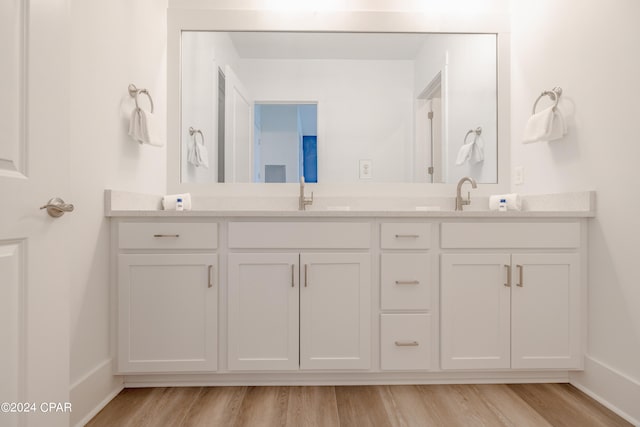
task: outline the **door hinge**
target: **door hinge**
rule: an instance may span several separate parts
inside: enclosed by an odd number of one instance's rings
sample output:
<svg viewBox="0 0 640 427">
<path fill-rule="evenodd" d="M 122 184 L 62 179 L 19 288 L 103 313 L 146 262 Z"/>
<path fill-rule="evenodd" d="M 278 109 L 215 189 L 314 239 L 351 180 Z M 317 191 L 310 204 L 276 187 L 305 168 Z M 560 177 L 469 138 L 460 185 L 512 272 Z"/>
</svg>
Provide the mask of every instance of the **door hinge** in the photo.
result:
<svg viewBox="0 0 640 427">
<path fill-rule="evenodd" d="M 431 111 L 429 112 L 428 113 L 428 119 L 431 120 L 433 119 L 434 115 L 435 114 Z"/>
<path fill-rule="evenodd" d="M 434 168 L 433 166 L 429 166 L 427 171 L 429 175 L 433 175 L 434 173 Z"/>
</svg>

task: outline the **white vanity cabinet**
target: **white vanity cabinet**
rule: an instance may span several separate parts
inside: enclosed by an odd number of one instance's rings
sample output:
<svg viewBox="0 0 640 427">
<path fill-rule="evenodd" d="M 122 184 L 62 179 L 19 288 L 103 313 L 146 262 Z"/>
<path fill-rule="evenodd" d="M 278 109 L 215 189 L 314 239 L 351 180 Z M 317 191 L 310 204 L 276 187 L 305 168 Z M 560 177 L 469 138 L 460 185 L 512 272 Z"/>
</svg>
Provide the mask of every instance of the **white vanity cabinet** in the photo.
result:
<svg viewBox="0 0 640 427">
<path fill-rule="evenodd" d="M 229 226 L 228 285 L 228 370 L 325 370 L 366 369 L 370 368 L 371 256 L 369 251 L 371 227 L 368 223 L 302 222 L 231 222 Z M 305 248 L 328 249 L 324 252 L 300 250 Z"/>
<path fill-rule="evenodd" d="M 217 224 L 200 223 L 123 222 L 118 224 L 117 279 L 117 373 L 126 373 L 215 371 L 217 367 L 217 303 L 218 299 L 217 258 Z"/>
<path fill-rule="evenodd" d="M 448 248 L 500 248 L 511 246 L 513 251 L 474 253 L 445 253 L 441 256 L 441 369 L 580 369 L 582 364 L 581 327 L 581 309 L 582 293 L 580 275 L 580 236 L 578 223 L 536 224 L 442 224 L 442 246 Z M 478 233 L 466 234 L 477 225 Z M 523 237 L 536 234 L 536 240 Z"/>
<path fill-rule="evenodd" d="M 427 251 L 431 248 L 432 236 L 432 225 L 428 223 L 393 223 L 385 222 L 380 225 L 381 246 L 380 265 L 381 308 L 380 323 L 380 364 L 382 370 L 403 370 L 408 371 L 427 370 L 432 368 L 432 355 L 434 347 L 432 325 L 433 302 L 432 254 Z"/>
</svg>

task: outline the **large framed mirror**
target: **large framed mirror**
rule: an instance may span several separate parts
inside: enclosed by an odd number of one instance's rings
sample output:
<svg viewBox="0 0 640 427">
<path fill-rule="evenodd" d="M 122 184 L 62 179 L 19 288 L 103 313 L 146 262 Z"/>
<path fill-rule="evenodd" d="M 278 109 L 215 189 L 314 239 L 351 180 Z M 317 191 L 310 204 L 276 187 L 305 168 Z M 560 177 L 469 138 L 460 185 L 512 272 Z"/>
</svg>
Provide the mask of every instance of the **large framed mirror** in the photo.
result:
<svg viewBox="0 0 640 427">
<path fill-rule="evenodd" d="M 383 31 L 374 31 L 381 26 L 372 20 L 366 25 L 353 23 L 336 29 L 334 24 L 312 22 L 304 32 L 290 18 L 269 20 L 267 11 L 218 11 L 209 13 L 210 22 L 202 18 L 208 13 L 169 9 L 169 134 L 173 148 L 169 150 L 169 184 L 200 187 L 217 184 L 297 183 L 303 176 L 307 182 L 331 185 L 434 183 L 455 184 L 462 176 L 473 176 L 479 183 L 503 187 L 506 179 L 504 157 L 508 152 L 505 95 L 505 34 L 495 22 L 478 28 L 462 28 L 460 23 L 450 24 L 455 31 L 434 32 L 414 20 L 402 28 L 408 14 L 395 14 Z M 251 18 L 239 25 L 221 16 Z M 363 13 L 340 13 L 345 17 Z"/>
</svg>

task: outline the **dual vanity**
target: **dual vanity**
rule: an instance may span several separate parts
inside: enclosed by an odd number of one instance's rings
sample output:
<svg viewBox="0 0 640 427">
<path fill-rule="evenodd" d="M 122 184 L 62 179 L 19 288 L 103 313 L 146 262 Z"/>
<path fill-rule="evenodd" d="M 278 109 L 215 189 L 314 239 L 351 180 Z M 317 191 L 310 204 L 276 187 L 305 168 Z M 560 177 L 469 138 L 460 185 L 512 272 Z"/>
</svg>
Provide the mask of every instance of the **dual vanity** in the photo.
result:
<svg viewBox="0 0 640 427">
<path fill-rule="evenodd" d="M 343 384 L 456 382 L 564 381 L 569 371 L 582 369 L 586 327 L 586 239 L 588 218 L 593 216 L 593 193 L 573 194 L 577 206 L 559 210 L 533 210 L 545 204 L 539 199 L 524 200 L 530 211 L 501 213 L 485 211 L 397 211 L 198 210 L 179 212 L 157 210 L 160 197 L 106 191 L 106 212 L 112 227 L 113 342 L 116 374 L 124 375 L 127 386 L 211 384 Z"/>
</svg>

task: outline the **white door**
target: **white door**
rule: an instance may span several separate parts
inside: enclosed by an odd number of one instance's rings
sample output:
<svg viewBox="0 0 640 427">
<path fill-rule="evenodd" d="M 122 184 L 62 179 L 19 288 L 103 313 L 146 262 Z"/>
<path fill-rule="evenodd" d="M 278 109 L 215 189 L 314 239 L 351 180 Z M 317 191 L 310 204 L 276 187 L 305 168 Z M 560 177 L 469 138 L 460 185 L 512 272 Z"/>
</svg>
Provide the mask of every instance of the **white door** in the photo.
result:
<svg viewBox="0 0 640 427">
<path fill-rule="evenodd" d="M 300 324 L 300 369 L 366 369 L 370 368 L 371 342 L 370 332 L 371 318 L 371 304 L 370 255 L 349 253 L 326 253 L 322 254 L 301 254 Z"/>
<path fill-rule="evenodd" d="M 512 258 L 513 272 L 512 303 L 512 368 L 519 369 L 541 368 L 556 369 L 576 369 L 581 367 L 580 324 L 580 303 L 581 299 L 579 271 L 579 259 L 577 254 L 513 254 Z"/>
<path fill-rule="evenodd" d="M 213 254 L 121 254 L 118 258 L 118 371 L 123 373 L 130 372 L 158 372 L 215 371 L 217 367 L 217 256 Z"/>
<path fill-rule="evenodd" d="M 42 410 L 40 402 L 69 402 L 69 278 L 66 242 L 69 238 L 73 213 L 54 219 L 38 208 L 54 197 L 63 197 L 68 203 L 69 181 L 69 42 L 68 38 L 69 18 L 67 0 L 8 0 L 0 2 L 0 168 L 0 374 L 0 402 L 37 402 L 36 412 L 22 415 L 0 413 L 0 422 L 3 426 L 26 425 L 68 426 L 69 412 L 48 413 Z"/>
<path fill-rule="evenodd" d="M 510 367 L 510 279 L 508 275 L 510 267 L 510 254 L 443 254 L 441 260 L 441 321 L 442 369 L 497 369 Z"/>
<path fill-rule="evenodd" d="M 299 283 L 298 254 L 284 253 L 239 254 L 231 253 L 228 260 L 228 370 L 297 370 L 299 365 L 298 359 L 299 345 Z"/>
<path fill-rule="evenodd" d="M 225 69 L 225 182 L 252 182 L 252 170 L 253 166 L 252 155 L 253 138 L 252 133 L 254 125 L 252 118 L 253 99 L 233 70 L 227 65 Z"/>
</svg>

